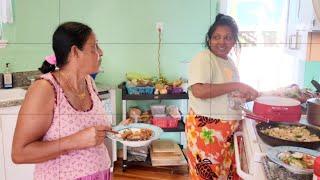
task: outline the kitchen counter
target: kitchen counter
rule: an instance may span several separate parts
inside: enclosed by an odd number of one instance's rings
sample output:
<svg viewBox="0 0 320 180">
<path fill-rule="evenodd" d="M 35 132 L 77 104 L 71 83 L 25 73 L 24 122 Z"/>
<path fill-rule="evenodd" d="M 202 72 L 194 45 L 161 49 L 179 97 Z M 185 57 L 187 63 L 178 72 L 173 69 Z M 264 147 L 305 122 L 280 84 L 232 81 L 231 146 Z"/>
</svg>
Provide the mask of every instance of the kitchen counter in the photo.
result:
<svg viewBox="0 0 320 180">
<path fill-rule="evenodd" d="M 13 88 L 11 89 L 0 89 L 0 108 L 9 107 L 14 106 L 21 105 L 25 96 L 26 90 L 21 88 Z"/>
<path fill-rule="evenodd" d="M 27 91 L 28 87 L 16 87 L 18 88 L 6 89 L 0 89 L 0 108 L 3 108 L 8 107 L 21 105 L 24 99 L 26 91 Z M 99 96 L 101 100 L 104 100 L 110 98 L 110 94 L 109 92 L 112 87 L 106 84 L 97 82 L 96 84 Z"/>
</svg>

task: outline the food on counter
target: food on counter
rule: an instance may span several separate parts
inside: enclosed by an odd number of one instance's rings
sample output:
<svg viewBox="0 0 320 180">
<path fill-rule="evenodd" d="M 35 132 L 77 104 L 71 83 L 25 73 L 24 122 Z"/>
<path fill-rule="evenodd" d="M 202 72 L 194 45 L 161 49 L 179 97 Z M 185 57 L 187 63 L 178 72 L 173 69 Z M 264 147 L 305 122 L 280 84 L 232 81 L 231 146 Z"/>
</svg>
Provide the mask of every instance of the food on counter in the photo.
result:
<svg viewBox="0 0 320 180">
<path fill-rule="evenodd" d="M 140 121 L 146 123 L 150 123 L 151 115 L 150 111 L 146 111 L 142 113 L 140 117 Z"/>
<path fill-rule="evenodd" d="M 182 85 L 183 81 L 181 78 L 177 80 L 174 80 L 172 84 L 173 88 L 178 87 L 180 87 Z"/>
<path fill-rule="evenodd" d="M 166 110 L 167 114 L 176 119 L 181 119 L 181 115 L 179 111 L 179 108 L 178 107 L 174 105 L 169 105 L 171 106 L 166 107 Z"/>
<path fill-rule="evenodd" d="M 143 128 L 135 130 L 131 129 L 127 129 L 125 130 L 121 133 L 120 134 L 122 139 L 130 141 L 136 141 L 147 140 L 151 137 L 153 132 L 152 131 L 151 129 L 146 128 Z"/>
<path fill-rule="evenodd" d="M 139 87 L 152 86 L 152 77 L 141 73 L 129 72 L 130 73 L 126 73 L 126 75 L 128 82 L 127 80 L 127 85 L 135 87 Z"/>
<path fill-rule="evenodd" d="M 302 142 L 309 142 L 320 141 L 320 140 L 319 136 L 316 135 L 311 133 L 306 127 L 307 126 L 288 126 L 284 125 L 284 126 L 275 127 L 267 129 L 261 130 L 261 132 L 265 134 L 276 138 L 293 141 Z"/>
<path fill-rule="evenodd" d="M 138 108 L 131 108 L 129 111 L 129 118 L 133 120 L 135 122 L 139 121 L 137 120 L 140 119 L 141 113 L 142 113 L 140 109 Z"/>
<path fill-rule="evenodd" d="M 159 92 L 161 94 L 167 94 L 168 92 L 166 88 L 162 88 L 164 89 L 160 89 Z"/>
<path fill-rule="evenodd" d="M 287 151 L 288 152 L 283 152 L 278 154 L 278 158 L 283 162 L 288 165 L 302 169 L 313 169 L 313 168 L 315 157 L 304 153 L 299 152 L 295 152 Z"/>
<path fill-rule="evenodd" d="M 317 97 L 317 94 L 313 92 L 309 89 L 304 88 L 300 88 L 297 84 L 293 84 L 291 85 L 286 87 L 282 87 L 271 91 L 262 92 L 261 94 L 263 95 L 272 96 L 278 96 L 292 98 L 298 100 L 302 103 L 305 103 L 307 100 L 308 99 L 315 97 Z"/>
</svg>

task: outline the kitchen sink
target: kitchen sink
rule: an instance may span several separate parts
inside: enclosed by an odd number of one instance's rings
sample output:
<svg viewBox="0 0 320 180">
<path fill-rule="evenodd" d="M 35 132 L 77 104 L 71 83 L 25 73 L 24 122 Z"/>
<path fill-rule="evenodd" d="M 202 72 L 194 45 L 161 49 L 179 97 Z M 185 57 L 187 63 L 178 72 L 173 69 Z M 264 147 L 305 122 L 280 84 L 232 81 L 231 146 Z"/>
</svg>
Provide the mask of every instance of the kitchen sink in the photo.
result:
<svg viewBox="0 0 320 180">
<path fill-rule="evenodd" d="M 0 102 L 2 101 L 19 100 L 24 99 L 26 92 L 26 90 L 21 88 L 14 88 L 12 89 L 0 89 Z"/>
</svg>

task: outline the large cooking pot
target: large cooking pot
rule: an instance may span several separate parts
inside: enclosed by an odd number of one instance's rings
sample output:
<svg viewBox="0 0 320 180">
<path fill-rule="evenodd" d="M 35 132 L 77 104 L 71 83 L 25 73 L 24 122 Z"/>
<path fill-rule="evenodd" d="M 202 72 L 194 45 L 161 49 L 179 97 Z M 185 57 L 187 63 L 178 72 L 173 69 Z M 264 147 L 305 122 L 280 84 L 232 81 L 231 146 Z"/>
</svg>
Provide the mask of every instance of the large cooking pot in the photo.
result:
<svg viewBox="0 0 320 180">
<path fill-rule="evenodd" d="M 313 125 L 320 126 L 320 98 L 312 98 L 307 100 L 307 119 L 309 123 Z"/>
<path fill-rule="evenodd" d="M 301 115 L 301 109 L 300 102 L 297 100 L 290 98 L 274 96 L 262 96 L 257 98 L 254 102 L 253 111 L 254 114 L 261 116 L 270 121 L 285 122 L 296 122 L 300 121 Z"/>
</svg>

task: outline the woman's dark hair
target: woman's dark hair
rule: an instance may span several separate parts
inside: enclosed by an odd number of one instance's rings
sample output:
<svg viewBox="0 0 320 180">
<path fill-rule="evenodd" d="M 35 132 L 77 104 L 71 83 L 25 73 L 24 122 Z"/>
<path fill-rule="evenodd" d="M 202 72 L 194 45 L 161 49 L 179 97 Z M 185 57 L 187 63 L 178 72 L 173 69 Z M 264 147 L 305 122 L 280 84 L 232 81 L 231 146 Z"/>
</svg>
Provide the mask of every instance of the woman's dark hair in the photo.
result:
<svg viewBox="0 0 320 180">
<path fill-rule="evenodd" d="M 55 70 L 55 66 L 59 67 L 60 68 L 67 64 L 67 59 L 72 46 L 74 45 L 78 48 L 82 50 L 84 45 L 88 39 L 89 35 L 92 33 L 92 29 L 88 26 L 84 24 L 77 22 L 67 22 L 58 26 L 53 35 L 52 41 L 52 45 L 53 49 L 56 59 L 56 65 L 52 65 L 45 61 L 43 63 L 39 70 L 43 73 L 53 72 Z"/>
<path fill-rule="evenodd" d="M 211 50 L 210 43 L 210 41 L 212 37 L 213 32 L 215 31 L 218 26 L 226 26 L 230 28 L 234 39 L 235 40 L 238 47 L 240 48 L 240 42 L 238 36 L 238 27 L 234 19 L 230 16 L 222 14 L 219 13 L 216 17 L 214 22 L 210 27 L 206 35 L 205 44 L 206 47 Z"/>
</svg>

